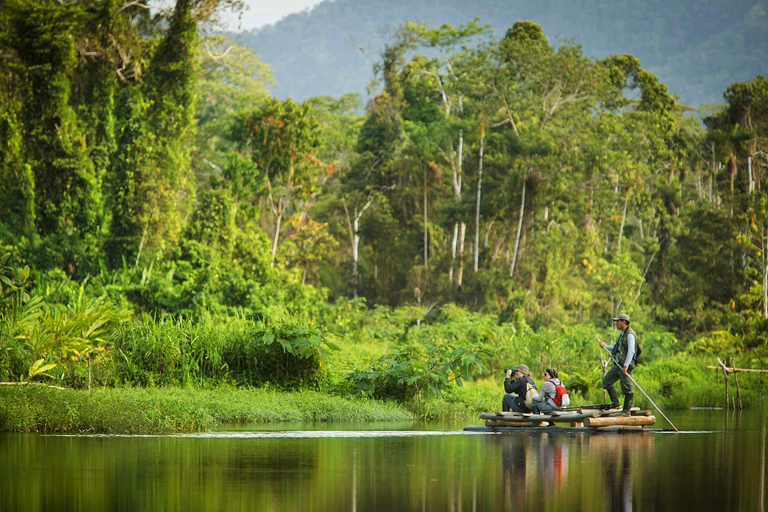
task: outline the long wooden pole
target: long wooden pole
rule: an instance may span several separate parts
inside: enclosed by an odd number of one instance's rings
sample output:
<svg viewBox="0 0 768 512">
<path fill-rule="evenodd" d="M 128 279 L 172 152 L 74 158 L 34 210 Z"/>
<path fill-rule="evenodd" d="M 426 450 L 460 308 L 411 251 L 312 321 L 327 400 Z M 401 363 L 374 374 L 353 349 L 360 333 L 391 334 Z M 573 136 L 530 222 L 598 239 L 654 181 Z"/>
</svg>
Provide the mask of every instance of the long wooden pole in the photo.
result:
<svg viewBox="0 0 768 512">
<path fill-rule="evenodd" d="M 633 378 L 628 372 L 626 375 L 630 380 L 641 392 L 651 403 L 661 415 L 670 425 L 677 432 L 679 432 L 678 428 L 674 425 L 655 403 L 641 387 Z M 623 371 L 623 370 L 614 360 L 614 363 L 619 369 Z"/>
<path fill-rule="evenodd" d="M 737 368 L 733 367 L 729 368 L 726 367 L 726 370 L 731 373 L 741 372 L 762 373 L 768 373 L 768 369 L 753 369 Z M 707 365 L 706 368 L 711 369 L 715 369 L 719 370 L 723 368 L 721 366 Z"/>
<path fill-rule="evenodd" d="M 734 377 L 736 386 L 736 390 L 737 404 L 739 411 L 743 408 L 742 404 L 742 400 L 741 398 L 739 382 L 738 381 L 738 377 L 736 373 L 734 373 Z M 732 366 L 735 366 L 734 359 L 732 356 L 731 361 Z"/>
<path fill-rule="evenodd" d="M 599 353 L 600 363 L 602 371 L 603 378 L 605 378 L 606 372 L 606 366 L 607 366 L 602 354 L 602 348 Z M 607 397 L 605 388 L 603 388 L 603 395 L 604 399 L 603 402 L 607 404 Z"/>
<path fill-rule="evenodd" d="M 722 368 L 723 373 L 725 382 L 725 406 L 726 410 L 730 408 L 729 399 L 729 381 L 727 373 L 727 369 L 724 363 L 723 363 L 718 356 L 718 362 Z"/>
</svg>

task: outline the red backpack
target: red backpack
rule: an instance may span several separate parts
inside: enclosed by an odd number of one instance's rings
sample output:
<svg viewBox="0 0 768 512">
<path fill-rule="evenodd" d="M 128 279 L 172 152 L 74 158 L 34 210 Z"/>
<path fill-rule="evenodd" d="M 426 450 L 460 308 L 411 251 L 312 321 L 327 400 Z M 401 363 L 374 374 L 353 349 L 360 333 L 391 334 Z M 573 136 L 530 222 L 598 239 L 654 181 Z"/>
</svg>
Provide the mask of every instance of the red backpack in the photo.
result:
<svg viewBox="0 0 768 512">
<path fill-rule="evenodd" d="M 552 397 L 553 402 L 559 407 L 567 406 L 570 405 L 570 400 L 569 396 L 565 387 L 561 383 L 555 386 L 555 390 L 556 392 L 554 397 Z"/>
</svg>

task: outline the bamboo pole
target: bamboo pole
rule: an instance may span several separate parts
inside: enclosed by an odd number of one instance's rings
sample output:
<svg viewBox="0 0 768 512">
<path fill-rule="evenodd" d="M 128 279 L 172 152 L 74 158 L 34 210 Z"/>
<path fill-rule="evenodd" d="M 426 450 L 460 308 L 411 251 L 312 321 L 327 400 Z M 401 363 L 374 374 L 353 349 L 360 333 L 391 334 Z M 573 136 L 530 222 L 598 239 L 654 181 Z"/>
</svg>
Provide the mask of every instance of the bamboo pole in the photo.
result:
<svg viewBox="0 0 768 512">
<path fill-rule="evenodd" d="M 738 377 L 736 373 L 734 373 L 734 378 L 736 386 L 737 405 L 739 410 L 743 409 L 740 391 L 740 385 L 739 387 Z M 731 363 L 732 367 L 735 366 L 734 360 L 733 356 L 731 359 Z"/>
<path fill-rule="evenodd" d="M 729 385 L 728 381 L 727 368 L 723 362 L 722 362 L 718 356 L 718 362 L 721 367 L 724 376 L 725 384 L 725 408 L 728 409 L 730 408 L 729 393 Z"/>
<path fill-rule="evenodd" d="M 607 371 L 606 368 L 606 363 L 603 357 L 602 353 L 602 349 L 600 349 L 599 355 L 602 372 L 603 380 L 605 376 Z M 607 404 L 607 396 L 605 388 L 603 388 L 603 395 L 604 399 L 603 402 Z"/>
<path fill-rule="evenodd" d="M 613 408 L 609 409 L 599 409 L 595 408 L 595 409 L 587 407 L 583 407 L 579 410 L 583 413 L 592 411 L 597 413 L 596 416 L 609 416 L 619 412 L 623 411 L 622 407 Z M 630 409 L 630 412 L 638 411 L 642 410 L 636 406 Z"/>
<path fill-rule="evenodd" d="M 51 388 L 56 389 L 62 390 L 66 389 L 63 387 L 34 382 L 0 382 L 0 385 L 15 385 L 26 386 L 30 385 L 37 386 L 42 386 Z"/>
<path fill-rule="evenodd" d="M 677 428 L 661 410 L 649 396 L 642 388 L 634 379 L 628 372 L 626 375 L 630 380 L 641 392 L 651 403 L 672 428 L 677 432 L 680 432 Z M 618 363 L 613 363 L 616 364 L 618 367 Z"/>
<path fill-rule="evenodd" d="M 629 425 L 641 426 L 648 425 L 653 425 L 655 422 L 655 416 L 629 416 L 627 417 L 607 417 L 589 418 L 584 420 L 584 427 L 596 427 L 616 425 L 620 425 L 624 426 Z"/>
<path fill-rule="evenodd" d="M 744 372 L 753 373 L 768 373 L 768 369 L 757 369 L 735 368 L 734 367 L 728 368 L 726 366 L 726 370 L 730 373 Z M 706 368 L 711 369 L 716 369 L 720 370 L 722 366 L 708 365 L 707 364 Z"/>
</svg>

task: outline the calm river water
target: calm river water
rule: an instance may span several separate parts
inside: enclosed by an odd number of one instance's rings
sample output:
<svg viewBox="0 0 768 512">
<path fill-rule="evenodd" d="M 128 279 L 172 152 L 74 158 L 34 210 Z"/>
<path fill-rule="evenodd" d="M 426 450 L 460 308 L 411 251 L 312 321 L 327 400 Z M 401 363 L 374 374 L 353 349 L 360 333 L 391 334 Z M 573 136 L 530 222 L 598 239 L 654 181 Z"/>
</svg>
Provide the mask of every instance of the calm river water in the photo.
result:
<svg viewBox="0 0 768 512">
<path fill-rule="evenodd" d="M 763 511 L 766 504 L 766 415 L 761 412 L 728 413 L 715 410 L 693 410 L 670 415 L 683 434 L 478 434 L 461 432 L 462 425 L 282 425 L 279 430 L 257 430 L 265 427 L 237 427 L 227 431 L 183 436 L 53 436 L 34 434 L 0 434 L 0 511 L 126 510 L 131 511 L 170 510 L 434 511 L 513 510 L 558 511 L 651 510 L 728 510 Z"/>
</svg>

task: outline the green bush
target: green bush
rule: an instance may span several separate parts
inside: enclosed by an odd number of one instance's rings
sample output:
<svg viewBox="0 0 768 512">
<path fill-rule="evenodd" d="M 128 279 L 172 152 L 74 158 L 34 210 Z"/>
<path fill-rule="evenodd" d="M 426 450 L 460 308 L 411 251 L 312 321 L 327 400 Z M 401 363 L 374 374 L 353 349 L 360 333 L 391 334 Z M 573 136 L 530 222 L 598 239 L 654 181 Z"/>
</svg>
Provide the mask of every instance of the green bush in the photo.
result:
<svg viewBox="0 0 768 512">
<path fill-rule="evenodd" d="M 318 387 L 323 377 L 323 366 L 328 350 L 334 347 L 320 330 L 288 313 L 283 312 L 254 321 L 241 316 L 225 317 L 206 315 L 196 321 L 183 318 L 164 317 L 157 320 L 147 317 L 123 326 L 116 336 L 113 358 L 117 377 L 120 382 L 133 385 L 199 385 L 229 382 L 241 385 L 262 385 L 268 383 L 281 388 L 302 387 Z"/>
<path fill-rule="evenodd" d="M 327 351 L 337 349 L 336 345 L 331 343 L 320 329 L 298 319 L 291 314 L 260 319 L 247 338 L 240 337 L 225 347 L 223 356 L 232 375 L 238 383 L 257 385 L 268 383 L 283 388 L 295 388 L 318 387 L 323 377 L 323 364 L 327 357 Z"/>
</svg>

